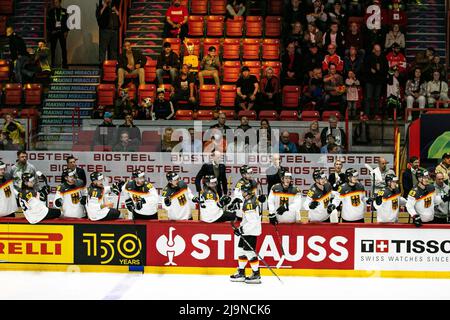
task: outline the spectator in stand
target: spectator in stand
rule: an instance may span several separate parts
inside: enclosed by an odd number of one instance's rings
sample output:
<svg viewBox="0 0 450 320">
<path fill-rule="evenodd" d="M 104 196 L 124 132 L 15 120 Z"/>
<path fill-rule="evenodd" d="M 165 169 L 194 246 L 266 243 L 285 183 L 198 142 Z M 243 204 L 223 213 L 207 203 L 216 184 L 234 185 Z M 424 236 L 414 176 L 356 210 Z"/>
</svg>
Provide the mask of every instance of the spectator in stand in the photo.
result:
<svg viewBox="0 0 450 320">
<path fill-rule="evenodd" d="M 356 77 L 356 75 L 354 71 L 350 70 L 348 73 L 347 79 L 345 80 L 347 95 L 346 93 L 347 107 L 349 111 L 349 116 L 352 120 L 356 118 L 356 104 L 359 100 L 359 96 L 358 89 L 360 85 L 359 81 Z"/>
<path fill-rule="evenodd" d="M 228 18 L 226 19 L 233 19 L 238 16 L 244 16 L 246 12 L 245 1 L 243 0 L 228 0 L 227 3 L 226 9 L 227 13 L 226 17 Z"/>
<path fill-rule="evenodd" d="M 272 67 L 267 67 L 264 72 L 264 76 L 262 77 L 260 86 L 261 96 L 261 105 L 263 108 L 270 107 L 280 108 L 279 93 L 280 95 L 280 80 L 274 75 L 274 71 Z"/>
<path fill-rule="evenodd" d="M 445 101 L 449 100 L 448 93 L 448 85 L 446 81 L 441 81 L 441 75 L 439 71 L 434 71 L 433 74 L 433 80 L 429 81 L 426 85 L 426 93 L 428 102 L 428 106 L 432 105 L 433 106 L 436 101 L 440 100 Z M 448 104 L 446 102 L 443 107 L 447 108 Z"/>
<path fill-rule="evenodd" d="M 349 71 L 353 71 L 356 77 L 359 78 L 361 77 L 363 66 L 363 54 L 359 53 L 356 47 L 352 46 L 350 46 L 348 52 L 348 53 L 344 58 L 344 74 L 348 74 Z"/>
<path fill-rule="evenodd" d="M 311 103 L 315 110 L 323 110 L 324 90 L 324 86 L 321 68 L 316 68 L 312 71 L 312 75 L 307 84 L 306 89 L 303 93 L 302 98 L 301 96 L 302 105 Z"/>
<path fill-rule="evenodd" d="M 212 76 L 217 87 L 221 86 L 220 85 L 219 72 L 221 68 L 221 64 L 219 56 L 217 54 L 216 49 L 213 45 L 208 48 L 208 53 L 202 60 L 200 64 L 201 71 L 198 74 L 200 86 L 204 85 L 204 76 Z"/>
<path fill-rule="evenodd" d="M 306 16 L 306 12 L 304 11 L 305 5 L 303 5 L 301 0 L 290 0 L 288 4 L 285 6 L 283 34 L 290 32 L 296 22 L 300 22 L 303 27 L 305 27 L 307 23 Z"/>
<path fill-rule="evenodd" d="M 107 146 L 111 146 L 111 148 L 116 144 L 117 138 L 117 129 L 112 120 L 113 116 L 111 112 L 104 112 L 104 121 L 96 129 L 94 135 L 93 142 L 93 146 L 100 145 Z"/>
<path fill-rule="evenodd" d="M 373 102 L 374 106 L 374 110 L 373 114 L 375 114 L 376 118 L 380 119 L 378 115 L 380 108 L 380 100 L 382 91 L 384 86 L 386 82 L 388 69 L 388 63 L 385 57 L 382 53 L 381 45 L 376 44 L 373 48 L 371 54 L 367 58 L 364 65 L 365 67 L 364 73 L 365 75 L 365 90 L 364 97 L 365 113 L 368 117 L 371 113 L 371 103 Z"/>
<path fill-rule="evenodd" d="M 330 26 L 330 27 L 329 31 L 324 34 L 323 39 L 323 43 L 324 47 L 328 48 L 329 45 L 332 44 L 335 46 L 336 50 L 339 54 L 340 55 L 344 55 L 345 48 L 344 44 L 345 46 L 344 34 L 339 30 L 339 26 L 337 22 L 333 22 Z"/>
<path fill-rule="evenodd" d="M 11 140 L 12 144 L 16 150 L 25 150 L 25 129 L 20 122 L 15 120 L 13 115 L 10 113 L 5 113 L 4 118 L 5 122 L 4 122 L 2 130 Z"/>
<path fill-rule="evenodd" d="M 257 131 L 258 148 L 258 152 L 261 153 L 269 153 L 275 150 L 271 150 L 272 144 L 271 145 L 272 131 L 269 121 L 266 119 L 261 119 L 260 122 L 260 127 Z"/>
<path fill-rule="evenodd" d="M 120 133 L 119 138 L 119 142 L 113 147 L 113 151 L 118 152 L 137 152 L 138 150 L 138 145 L 137 145 L 135 140 L 130 139 L 128 132 L 124 131 Z"/>
<path fill-rule="evenodd" d="M 235 134 L 235 140 L 238 135 L 243 135 L 249 130 L 251 130 L 245 137 L 244 141 L 246 152 L 249 150 L 248 145 L 250 144 L 249 139 L 249 133 L 253 138 L 256 133 L 256 129 L 255 131 L 249 124 L 249 121 L 247 116 L 242 116 L 240 119 L 240 124 L 236 129 L 234 132 Z M 252 148 L 257 146 L 255 144 Z M 235 142 L 235 147 L 236 147 L 237 146 Z M 235 153 L 237 149 L 235 148 Z"/>
<path fill-rule="evenodd" d="M 226 174 L 226 167 L 223 161 L 223 154 L 218 151 L 213 151 L 210 156 L 210 163 L 204 163 L 195 178 L 195 182 L 196 190 L 199 194 L 201 191 L 201 184 L 202 180 L 205 176 L 212 175 L 217 178 L 217 192 L 220 198 L 221 197 L 228 194 L 228 187 L 227 182 L 228 182 Z"/>
<path fill-rule="evenodd" d="M 296 50 L 294 42 L 292 42 L 286 47 L 286 51 L 282 57 L 282 67 L 281 80 L 284 85 L 297 85 L 302 80 L 301 75 L 301 57 Z"/>
<path fill-rule="evenodd" d="M 196 102 L 195 93 L 195 80 L 193 75 L 189 72 L 189 68 L 187 64 L 183 64 L 179 74 L 173 84 L 173 88 L 174 92 L 171 98 L 171 100 L 177 110 L 181 108 L 178 103 L 180 101 L 188 101 L 190 110 L 194 108 Z"/>
<path fill-rule="evenodd" d="M 335 137 L 331 134 L 330 133 L 327 137 L 327 144 L 323 146 L 320 149 L 320 153 L 324 154 L 331 153 L 342 153 L 342 148 L 337 145 L 335 139 Z M 333 150 L 336 148 L 338 150 Z"/>
<path fill-rule="evenodd" d="M 338 103 L 340 113 L 345 115 L 345 95 L 344 97 L 345 90 L 344 81 L 342 76 L 336 72 L 336 66 L 331 62 L 328 67 L 328 74 L 324 76 L 324 87 L 325 91 L 324 104 L 324 110 L 332 110 L 336 109 L 332 107 L 331 108 L 330 103 Z"/>
<path fill-rule="evenodd" d="M 171 83 L 174 83 L 175 79 L 176 79 L 180 63 L 179 57 L 171 48 L 171 43 L 165 42 L 163 46 L 163 50 L 158 58 L 157 63 L 157 68 L 156 73 L 157 81 L 159 86 L 163 86 L 164 82 L 163 81 L 163 77 L 166 72 L 170 74 Z"/>
<path fill-rule="evenodd" d="M 281 183 L 281 179 L 284 172 L 288 171 L 286 167 L 281 166 L 281 162 L 280 155 L 277 153 L 273 154 L 272 153 L 271 165 L 266 169 L 267 187 L 268 193 L 269 193 L 273 186 L 278 183 Z"/>
<path fill-rule="evenodd" d="M 118 89 L 122 88 L 124 81 L 126 75 L 138 75 L 139 79 L 139 84 L 144 86 L 145 82 L 145 74 L 144 67 L 147 60 L 145 56 L 138 50 L 133 50 L 129 41 L 124 41 L 124 49 L 122 54 L 119 59 L 118 68 Z"/>
<path fill-rule="evenodd" d="M 69 29 L 68 30 L 67 23 L 68 15 L 66 9 L 61 7 L 61 0 L 54 0 L 53 2 L 54 6 L 47 12 L 46 26 L 47 32 L 51 46 L 52 68 L 56 67 L 55 66 L 56 61 L 56 48 L 58 40 L 61 48 L 62 64 L 63 69 L 68 67 L 67 58 L 67 48 L 66 41 Z"/>
<path fill-rule="evenodd" d="M 447 152 L 442 155 L 442 159 L 441 163 L 436 166 L 435 171 L 437 173 L 439 173 L 443 175 L 443 178 L 444 182 L 448 184 L 449 183 L 450 171 L 450 152 Z"/>
<path fill-rule="evenodd" d="M 426 100 L 425 96 L 426 94 L 426 87 L 425 89 L 426 82 L 423 80 L 422 75 L 420 68 L 415 68 L 413 77 L 407 80 L 405 90 L 407 108 L 413 108 L 414 101 L 418 103 L 419 108 L 425 108 Z M 408 116 L 408 121 L 412 120 L 412 115 L 411 112 Z"/>
<path fill-rule="evenodd" d="M 18 191 L 22 188 L 22 177 L 24 173 L 29 173 L 36 178 L 36 170 L 35 166 L 28 161 L 28 156 L 27 152 L 23 150 L 19 150 L 16 154 L 17 154 L 17 159 L 15 164 L 11 167 L 9 172 L 13 179 L 14 188 Z"/>
<path fill-rule="evenodd" d="M 312 133 L 314 137 L 313 140 L 314 144 L 320 147 L 322 146 L 321 139 L 320 135 L 321 135 L 319 128 L 319 124 L 317 120 L 313 120 L 315 121 L 311 121 L 310 125 L 309 130 L 308 132 Z"/>
<path fill-rule="evenodd" d="M 105 106 L 99 105 L 94 111 L 92 114 L 92 119 L 103 119 L 104 117 L 105 110 Z"/>
<path fill-rule="evenodd" d="M 235 129 L 240 129 L 244 132 L 246 132 L 246 131 L 251 129 L 253 128 L 249 125 L 249 121 L 247 116 L 242 116 L 240 119 L 240 125 Z"/>
<path fill-rule="evenodd" d="M 123 124 L 119 125 L 118 131 L 119 135 L 123 132 L 127 132 L 130 140 L 137 145 L 141 143 L 141 132 L 139 128 L 133 122 L 133 117 L 130 113 L 125 116 L 125 120 Z"/>
<path fill-rule="evenodd" d="M 326 28 L 326 24 L 328 17 L 324 10 L 324 5 L 323 5 L 321 0 L 313 0 L 313 6 L 311 11 L 307 14 L 306 18 L 308 22 L 308 23 L 313 22 L 315 23 L 318 28 L 323 32 Z"/>
<path fill-rule="evenodd" d="M 317 45 L 317 44 L 310 43 L 309 45 L 309 49 L 305 56 L 303 60 L 303 64 L 301 68 L 302 72 L 304 72 L 304 77 L 302 83 L 308 84 L 309 80 L 313 77 L 313 70 L 318 68 L 321 69 L 324 58 L 323 54 L 320 51 Z"/>
<path fill-rule="evenodd" d="M 283 131 L 281 134 L 280 138 L 279 147 L 279 153 L 298 153 L 297 145 L 290 141 L 290 136 L 288 131 Z"/>
<path fill-rule="evenodd" d="M 400 28 L 398 24 L 394 24 L 391 31 L 386 35 L 385 44 L 385 49 L 386 51 L 390 49 L 395 43 L 398 44 L 401 50 L 404 50 L 406 46 L 405 42 L 405 38 L 404 34 L 400 31 Z"/>
<path fill-rule="evenodd" d="M 387 96 L 386 109 L 386 114 L 389 121 L 393 119 L 394 110 L 397 110 L 397 113 L 400 113 L 401 103 L 401 97 L 400 84 L 399 80 L 400 74 L 396 66 L 389 69 L 387 79 L 386 98 Z"/>
<path fill-rule="evenodd" d="M 43 73 L 49 74 L 51 71 L 51 55 L 50 50 L 47 46 L 45 41 L 40 41 L 39 40 L 37 49 L 32 52 L 33 55 L 34 53 L 34 60 L 36 67 L 37 67 L 36 72 L 42 75 Z"/>
<path fill-rule="evenodd" d="M 435 71 L 438 71 L 441 75 L 441 79 L 445 79 L 447 78 L 447 74 L 446 70 L 445 65 L 441 64 L 440 61 L 440 57 L 439 55 L 435 55 L 433 58 L 430 68 L 430 72 L 429 73 L 431 74 L 430 78 L 432 77 L 432 73 Z"/>
<path fill-rule="evenodd" d="M 435 54 L 435 50 L 432 48 L 428 48 L 423 52 L 419 52 L 416 54 L 414 62 L 413 62 L 411 67 L 414 68 L 420 68 L 423 77 L 425 81 L 429 81 L 432 79 L 431 66 L 434 54 Z"/>
<path fill-rule="evenodd" d="M 168 9 L 166 13 L 166 20 L 164 24 L 163 38 L 180 38 L 182 42 L 188 33 L 188 8 L 181 5 L 180 0 L 173 0 L 171 5 Z"/>
<path fill-rule="evenodd" d="M 161 151 L 164 152 L 171 152 L 175 146 L 179 143 L 179 141 L 173 140 L 172 141 L 173 128 L 169 127 L 165 127 L 161 142 Z"/>
<path fill-rule="evenodd" d="M 304 141 L 302 145 L 301 145 L 299 149 L 299 153 L 320 153 L 320 149 L 314 142 L 314 136 L 311 132 L 307 132 L 304 137 Z"/>
<path fill-rule="evenodd" d="M 186 38 L 185 38 L 184 42 L 187 49 L 188 54 L 183 57 L 183 64 L 184 64 L 188 65 L 189 69 L 189 74 L 193 75 L 194 76 L 198 73 L 199 61 L 199 60 L 198 56 L 194 54 L 195 45 L 190 41 Z"/>
<path fill-rule="evenodd" d="M 364 3 L 364 1 L 362 0 L 348 0 L 346 1 L 347 7 L 347 12 L 349 17 L 355 16 L 356 17 L 360 17 L 364 16 L 362 3 Z"/>
<path fill-rule="evenodd" d="M 339 145 L 333 144 L 332 143 L 327 145 L 327 153 L 330 154 L 341 154 L 342 152 L 342 150 Z"/>
<path fill-rule="evenodd" d="M 69 155 L 66 159 L 67 167 L 69 169 L 72 171 L 76 171 L 76 175 L 78 179 L 79 179 L 83 182 L 83 186 L 86 186 L 87 182 L 86 174 L 85 170 L 77 165 L 77 163 L 78 159 L 73 155 Z M 63 175 L 61 173 L 61 181 L 64 181 Z"/>
<path fill-rule="evenodd" d="M 373 30 L 368 30 L 367 34 L 364 37 L 366 42 L 365 43 L 365 51 L 370 53 L 375 44 L 376 45 L 379 44 L 383 51 L 383 46 L 385 43 L 385 38 L 382 30 L 378 29 L 371 29 Z"/>
<path fill-rule="evenodd" d="M 218 122 L 210 127 L 210 129 L 217 129 L 221 131 L 222 136 L 226 136 L 226 131 L 232 129 L 227 125 L 226 124 L 226 117 L 225 113 L 221 112 L 218 115 L 218 119 L 217 117 Z"/>
<path fill-rule="evenodd" d="M 0 130 L 0 150 L 17 150 L 17 146 L 14 146 L 10 137 L 9 136 L 8 132 Z"/>
<path fill-rule="evenodd" d="M 306 45 L 312 44 L 316 44 L 321 50 L 323 46 L 323 35 L 322 31 L 319 30 L 314 22 L 309 22 L 307 26 L 307 30 L 305 33 L 304 37 L 304 41 Z"/>
<path fill-rule="evenodd" d="M 151 113 L 155 115 L 153 120 L 164 119 L 164 120 L 168 120 L 172 119 L 175 113 L 173 105 L 171 101 L 166 101 L 165 98 L 165 89 L 163 88 L 158 88 L 157 91 L 157 97 L 152 106 L 151 107 Z"/>
<path fill-rule="evenodd" d="M 257 95 L 259 89 L 259 85 L 256 76 L 250 74 L 250 70 L 247 66 L 243 66 L 241 75 L 236 83 L 237 91 L 237 103 L 241 111 L 242 110 L 250 110 L 253 108 Z"/>
<path fill-rule="evenodd" d="M 348 49 L 352 47 L 355 47 L 357 51 L 360 51 L 360 54 L 363 55 L 365 54 L 363 32 L 360 31 L 360 27 L 359 26 L 356 22 L 351 22 L 350 27 L 347 31 L 345 35 L 345 45 Z"/>
<path fill-rule="evenodd" d="M 327 136 L 331 134 L 335 139 L 335 144 L 345 149 L 346 149 L 346 135 L 343 129 L 339 128 L 338 127 L 338 121 L 336 117 L 334 116 L 330 116 L 329 121 L 329 126 L 322 129 L 321 136 L 322 145 L 325 145 L 327 141 Z"/>
<path fill-rule="evenodd" d="M 194 128 L 189 128 L 188 130 L 190 135 L 190 139 L 187 141 L 183 140 L 182 143 L 182 152 L 185 153 L 201 153 L 202 151 L 202 142 L 200 139 L 196 139 L 195 136 L 195 132 Z M 201 139 L 201 134 L 200 137 Z"/>
<path fill-rule="evenodd" d="M 343 29 L 345 29 L 347 25 L 347 16 L 344 10 L 340 1 L 335 1 L 332 8 L 328 13 L 328 17 L 327 22 L 333 24 L 333 23 L 337 23 Z"/>
<path fill-rule="evenodd" d="M 345 178 L 346 180 L 345 174 L 342 170 L 343 166 L 342 161 L 338 159 L 336 159 L 334 163 L 334 172 L 330 173 L 329 178 L 328 176 L 328 181 L 331 185 L 333 190 L 336 191 L 341 184 L 345 183 Z"/>
<path fill-rule="evenodd" d="M 329 65 L 330 63 L 335 65 L 336 67 L 336 71 L 340 73 L 343 72 L 344 66 L 344 62 L 338 54 L 336 54 L 336 46 L 332 44 L 329 44 L 327 48 L 328 48 L 328 53 L 324 58 L 324 59 L 322 63 L 322 70 L 324 71 L 328 71 Z"/>
<path fill-rule="evenodd" d="M 13 27 L 9 26 L 6 30 L 6 36 L 8 37 L 9 43 L 10 56 L 13 63 L 15 80 L 18 83 L 23 83 L 23 76 L 26 76 L 30 78 L 34 75 L 32 72 L 27 70 L 26 67 L 30 62 L 29 54 L 25 43 L 24 39 L 15 33 Z"/>
<path fill-rule="evenodd" d="M 285 47 L 287 47 L 289 43 L 294 43 L 296 49 L 294 50 L 300 54 L 302 53 L 305 48 L 305 41 L 304 43 L 305 32 L 303 31 L 303 27 L 301 23 L 302 22 L 296 21 L 293 25 L 292 29 L 289 34 L 285 37 L 283 42 Z"/>
<path fill-rule="evenodd" d="M 104 0 L 102 5 L 97 6 L 96 12 L 96 16 L 99 27 L 99 53 L 100 67 L 105 60 L 117 60 L 118 54 L 119 29 L 121 23 L 118 9 L 119 5 L 116 0 L 113 4 L 113 0 Z"/>
<path fill-rule="evenodd" d="M 407 168 L 404 172 L 402 176 L 403 198 L 407 198 L 410 191 L 411 190 L 416 186 L 418 181 L 417 182 L 416 173 L 418 169 L 420 169 L 419 165 L 419 161 L 418 157 L 414 156 L 412 156 L 409 160 Z"/>
<path fill-rule="evenodd" d="M 398 43 L 394 43 L 391 47 L 392 51 L 387 54 L 386 59 L 387 59 L 389 68 L 393 68 L 396 67 L 401 77 L 404 77 L 406 73 L 407 69 L 405 68 L 407 67 L 406 58 L 400 51 L 400 46 Z"/>
</svg>

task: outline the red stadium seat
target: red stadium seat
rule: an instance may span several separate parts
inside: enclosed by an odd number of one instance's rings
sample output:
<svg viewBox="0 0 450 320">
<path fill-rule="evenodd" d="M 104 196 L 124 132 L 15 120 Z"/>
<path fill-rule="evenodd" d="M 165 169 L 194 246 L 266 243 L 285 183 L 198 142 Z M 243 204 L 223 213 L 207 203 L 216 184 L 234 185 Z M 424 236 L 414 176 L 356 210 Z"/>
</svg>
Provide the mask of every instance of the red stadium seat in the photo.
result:
<svg viewBox="0 0 450 320">
<path fill-rule="evenodd" d="M 278 120 L 278 115 L 276 111 L 274 110 L 263 110 L 259 112 L 259 119 L 266 119 L 270 121 L 274 121 Z"/>
<path fill-rule="evenodd" d="M 0 81 L 9 81 L 10 75 L 10 66 L 7 60 L 1 59 L 0 60 Z"/>
<path fill-rule="evenodd" d="M 192 37 L 203 37 L 204 35 L 204 17 L 202 16 L 189 16 L 188 21 L 188 35 Z"/>
<path fill-rule="evenodd" d="M 138 152 L 161 152 L 161 145 L 156 144 L 152 144 L 150 145 L 142 145 L 138 147 Z"/>
<path fill-rule="evenodd" d="M 265 35 L 266 37 L 275 38 L 279 38 L 281 35 L 281 28 L 282 24 L 280 16 L 267 16 L 265 19 Z"/>
<path fill-rule="evenodd" d="M 223 51 L 222 58 L 225 60 L 239 60 L 240 58 L 240 41 L 239 39 L 229 38 L 225 38 L 223 42 Z"/>
<path fill-rule="evenodd" d="M 153 101 L 155 100 L 156 92 L 156 86 L 152 84 L 147 84 L 143 85 L 143 84 L 138 86 L 138 104 L 140 105 L 143 99 L 150 97 L 152 100 Z"/>
<path fill-rule="evenodd" d="M 298 108 L 299 104 L 300 92 L 300 87 L 298 86 L 284 86 L 282 90 L 282 103 L 283 107 L 290 108 Z"/>
<path fill-rule="evenodd" d="M 259 60 L 260 58 L 260 49 L 261 43 L 260 39 L 244 39 L 243 42 L 242 46 L 243 46 L 242 52 L 242 56 L 243 60 Z"/>
<path fill-rule="evenodd" d="M 239 119 L 244 116 L 245 116 L 250 120 L 255 120 L 257 119 L 257 115 L 255 111 L 253 110 L 241 110 L 240 112 L 239 110 L 238 117 Z"/>
<path fill-rule="evenodd" d="M 172 85 L 170 84 L 163 84 L 163 86 L 165 90 L 165 94 L 164 95 L 166 101 L 170 100 L 170 96 L 172 88 Z"/>
<path fill-rule="evenodd" d="M 91 151 L 91 145 L 85 145 L 77 144 L 73 144 L 72 147 L 72 151 L 78 152 L 82 152 Z"/>
<path fill-rule="evenodd" d="M 191 110 L 177 110 L 175 117 L 176 120 L 192 120 L 193 118 L 193 111 Z"/>
<path fill-rule="evenodd" d="M 263 20 L 261 16 L 247 16 L 245 22 L 246 33 L 246 37 L 262 37 L 262 22 Z"/>
<path fill-rule="evenodd" d="M 131 100 L 135 100 L 137 92 L 137 89 L 135 84 L 131 82 L 127 84 L 125 88 L 128 89 L 128 94 Z"/>
<path fill-rule="evenodd" d="M 283 4 L 284 6 L 283 0 L 268 0 L 268 6 L 267 8 L 268 14 L 273 15 L 281 15 L 283 12 Z"/>
<path fill-rule="evenodd" d="M 265 39 L 263 40 L 262 49 L 262 59 L 265 60 L 279 60 L 280 58 L 280 40 L 276 39 Z"/>
<path fill-rule="evenodd" d="M 312 110 L 306 110 L 301 112 L 301 120 L 304 121 L 316 121 L 320 120 L 320 114 L 318 111 Z"/>
<path fill-rule="evenodd" d="M 201 39 L 197 38 L 190 38 L 188 39 L 184 39 L 189 43 L 190 43 L 194 45 L 194 50 L 193 54 L 197 56 L 198 57 L 200 57 L 201 45 Z M 185 42 L 184 45 L 183 56 L 185 56 L 189 55 L 189 53 Z"/>
<path fill-rule="evenodd" d="M 216 85 L 202 85 L 204 86 L 200 86 L 199 93 L 199 106 L 202 107 L 215 107 L 217 104 L 217 89 L 218 89 Z"/>
<path fill-rule="evenodd" d="M 0 117 L 2 117 L 6 114 L 8 113 L 12 115 L 15 119 L 18 115 L 18 109 L 16 108 L 2 108 L 4 107 L 0 108 Z"/>
<path fill-rule="evenodd" d="M 190 8 L 190 12 L 191 14 L 200 15 L 206 15 L 208 11 L 208 0 L 191 0 Z"/>
<path fill-rule="evenodd" d="M 289 135 L 289 141 L 297 145 L 298 145 L 300 139 L 299 134 L 294 132 L 290 132 Z"/>
<path fill-rule="evenodd" d="M 20 112 L 20 117 L 23 118 L 32 118 L 39 117 L 40 115 L 39 110 L 34 108 L 29 108 L 25 109 L 22 109 Z"/>
<path fill-rule="evenodd" d="M 79 131 L 77 137 L 77 143 L 80 144 L 87 144 L 91 145 L 93 141 L 95 133 L 95 131 L 91 130 L 81 130 L 83 131 Z"/>
<path fill-rule="evenodd" d="M 205 38 L 203 42 L 203 56 L 205 56 L 208 54 L 208 50 L 210 46 L 214 46 L 216 49 L 216 54 L 219 55 L 220 55 L 220 39 L 214 38 Z"/>
<path fill-rule="evenodd" d="M 236 92 L 236 86 L 234 85 L 222 85 L 220 88 L 220 106 L 223 107 L 235 107 L 235 101 L 237 93 Z"/>
<path fill-rule="evenodd" d="M 161 137 L 158 131 L 143 131 L 142 136 L 142 144 L 144 145 L 148 145 L 155 144 L 159 146 L 161 145 Z"/>
<path fill-rule="evenodd" d="M 227 11 L 226 10 L 227 0 L 211 0 L 210 3 L 210 14 L 213 15 L 226 15 Z"/>
<path fill-rule="evenodd" d="M 260 61 L 244 61 L 243 64 L 243 66 L 247 66 L 250 70 L 250 74 L 256 76 L 259 82 L 261 75 L 261 65 Z"/>
<path fill-rule="evenodd" d="M 100 152 L 111 152 L 112 150 L 112 146 L 108 145 L 96 145 L 95 147 L 94 145 L 93 151 Z"/>
<path fill-rule="evenodd" d="M 206 19 L 206 36 L 211 37 L 223 37 L 224 29 L 224 17 L 222 16 L 208 16 Z"/>
<path fill-rule="evenodd" d="M 285 121 L 297 121 L 298 119 L 298 113 L 297 111 L 283 110 L 280 114 L 280 120 Z"/>
<path fill-rule="evenodd" d="M 145 76 L 145 80 L 147 83 L 154 82 L 156 78 L 156 69 L 157 61 L 149 58 L 150 57 L 147 57 L 147 61 L 144 67 Z"/>
<path fill-rule="evenodd" d="M 25 104 L 27 105 L 31 105 L 40 106 L 42 102 L 42 95 L 43 91 L 42 86 L 41 84 L 27 84 L 24 86 L 25 98 Z"/>
<path fill-rule="evenodd" d="M 328 121 L 331 116 L 336 116 L 336 117 L 339 122 L 342 118 L 342 116 L 340 112 L 335 110 L 331 111 L 324 111 L 322 114 L 322 121 Z"/>
<path fill-rule="evenodd" d="M 226 115 L 226 119 L 229 119 L 234 120 L 236 115 L 234 110 L 221 109 L 220 112 L 225 114 Z"/>
<path fill-rule="evenodd" d="M 103 81 L 108 82 L 115 82 L 117 78 L 117 72 L 116 67 L 117 69 L 118 61 L 116 60 L 105 60 L 103 64 Z"/>
<path fill-rule="evenodd" d="M 5 16 L 0 16 L 0 36 L 4 36 L 6 33 L 6 25 L 7 17 Z"/>
<path fill-rule="evenodd" d="M 97 88 L 97 100 L 98 105 L 108 106 L 112 106 L 114 103 L 116 89 L 114 84 L 99 84 Z"/>
<path fill-rule="evenodd" d="M 227 19 L 226 22 L 226 36 L 229 37 L 241 37 L 243 36 L 244 18 L 243 16 L 236 16 L 238 17 L 234 17 L 234 19 Z"/>
<path fill-rule="evenodd" d="M 263 74 L 267 67 L 271 67 L 274 71 L 274 74 L 278 77 L 276 78 L 280 79 L 281 71 L 281 62 L 279 61 L 264 61 L 262 64 Z"/>
<path fill-rule="evenodd" d="M 165 38 L 163 41 L 163 43 L 167 42 L 171 44 L 171 49 L 179 56 L 180 56 L 181 50 L 181 40 L 178 38 Z"/>
<path fill-rule="evenodd" d="M 7 83 L 5 86 L 5 105 L 20 105 L 22 102 L 22 86 L 21 84 L 11 83 Z"/>
<path fill-rule="evenodd" d="M 225 61 L 223 64 L 223 81 L 226 83 L 235 83 L 238 79 L 240 75 L 241 69 L 241 65 L 239 61 Z"/>
<path fill-rule="evenodd" d="M 9 15 L 13 14 L 13 5 L 14 1 L 12 0 L 0 0 L 0 12 L 3 14 Z"/>
<path fill-rule="evenodd" d="M 212 110 L 198 110 L 196 117 L 196 120 L 212 120 L 213 118 L 213 114 Z"/>
</svg>

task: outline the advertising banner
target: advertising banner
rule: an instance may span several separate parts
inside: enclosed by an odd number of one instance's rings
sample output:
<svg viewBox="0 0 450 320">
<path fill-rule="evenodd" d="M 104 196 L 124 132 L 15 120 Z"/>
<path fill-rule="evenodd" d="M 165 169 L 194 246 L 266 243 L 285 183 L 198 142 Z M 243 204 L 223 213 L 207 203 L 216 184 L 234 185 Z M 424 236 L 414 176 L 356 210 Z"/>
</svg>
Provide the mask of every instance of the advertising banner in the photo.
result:
<svg viewBox="0 0 450 320">
<path fill-rule="evenodd" d="M 144 265 L 146 260 L 146 234 L 145 225 L 126 225 L 122 224 L 118 225 L 108 224 L 78 224 L 74 226 L 74 244 L 75 264 L 102 265 L 136 265 L 134 266 Z"/>
<path fill-rule="evenodd" d="M 436 164 L 440 161 L 443 154 L 450 151 L 450 114 L 421 114 L 420 131 L 420 153 L 421 161 L 425 164 Z"/>
<path fill-rule="evenodd" d="M 23 263 L 61 263 L 70 264 L 74 263 L 73 240 L 73 226 L 69 225 L 44 225 L 0 224 L 0 261 L 4 263 L 22 262 Z"/>
<path fill-rule="evenodd" d="M 188 223 L 178 223 L 169 221 L 149 224 L 147 230 L 147 265 L 152 266 L 214 267 L 235 267 L 238 256 L 237 248 L 239 240 L 233 233 L 231 226 L 227 223 L 220 224 Z M 305 269 L 353 269 L 353 227 L 326 228 L 322 226 L 293 224 L 278 225 L 280 239 L 276 234 L 275 229 L 272 225 L 264 224 L 262 235 L 258 237 L 257 250 L 262 258 L 271 266 L 275 266 L 282 258 L 281 243 L 282 241 L 285 254 L 285 258 L 282 268 Z"/>
</svg>

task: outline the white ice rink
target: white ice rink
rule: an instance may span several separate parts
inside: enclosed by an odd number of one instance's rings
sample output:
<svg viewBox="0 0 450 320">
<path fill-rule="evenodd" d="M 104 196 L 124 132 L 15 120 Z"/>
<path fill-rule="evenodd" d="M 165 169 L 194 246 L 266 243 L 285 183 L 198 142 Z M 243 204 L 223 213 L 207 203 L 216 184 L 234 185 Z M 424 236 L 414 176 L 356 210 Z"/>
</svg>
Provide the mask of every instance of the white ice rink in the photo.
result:
<svg viewBox="0 0 450 320">
<path fill-rule="evenodd" d="M 450 299 L 450 279 L 403 279 L 381 278 L 342 278 L 320 277 L 282 277 L 283 285 L 274 277 L 263 277 L 262 285 L 250 285 L 243 283 L 231 283 L 226 276 L 173 275 L 135 274 L 39 272 L 23 272 L 1 271 L 0 276 L 1 289 L 0 294 L 0 299 L 40 299 L 101 300 L 130 299 L 134 300 L 145 299 L 167 299 L 171 300 L 186 299 L 201 300 L 234 299 L 280 299 L 284 300 L 295 299 L 409 299 Z"/>
</svg>

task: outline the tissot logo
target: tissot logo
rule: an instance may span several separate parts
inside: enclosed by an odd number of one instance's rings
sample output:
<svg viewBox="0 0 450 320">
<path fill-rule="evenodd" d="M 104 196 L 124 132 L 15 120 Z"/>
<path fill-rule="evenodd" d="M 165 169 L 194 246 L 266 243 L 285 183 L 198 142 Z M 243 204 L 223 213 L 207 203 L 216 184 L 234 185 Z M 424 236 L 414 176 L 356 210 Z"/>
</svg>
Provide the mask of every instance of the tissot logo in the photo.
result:
<svg viewBox="0 0 450 320">
<path fill-rule="evenodd" d="M 450 240 L 439 241 L 435 240 L 424 241 L 422 240 L 398 240 L 361 240 L 361 252 L 364 253 L 421 253 L 425 252 L 430 253 L 450 253 Z"/>
<path fill-rule="evenodd" d="M 361 240 L 361 252 L 367 253 L 369 252 L 384 253 L 388 253 L 389 251 L 389 240 Z"/>
</svg>

